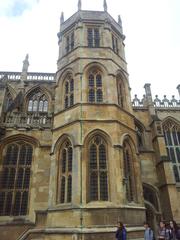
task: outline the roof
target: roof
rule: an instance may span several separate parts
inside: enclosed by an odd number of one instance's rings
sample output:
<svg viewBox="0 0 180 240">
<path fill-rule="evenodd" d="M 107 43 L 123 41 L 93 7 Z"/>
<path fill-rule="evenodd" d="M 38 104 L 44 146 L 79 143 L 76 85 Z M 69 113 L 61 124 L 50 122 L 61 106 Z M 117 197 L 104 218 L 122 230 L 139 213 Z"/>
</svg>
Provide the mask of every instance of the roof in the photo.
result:
<svg viewBox="0 0 180 240">
<path fill-rule="evenodd" d="M 92 11 L 84 10 L 80 10 L 78 11 L 65 21 L 62 24 L 61 22 L 61 27 L 60 31 L 62 32 L 68 28 L 72 25 L 78 22 L 78 21 L 87 22 L 93 23 L 98 21 L 103 23 L 106 22 L 112 25 L 115 29 L 117 31 L 123 36 L 122 26 L 115 21 L 114 19 L 108 12 L 104 11 Z"/>
</svg>

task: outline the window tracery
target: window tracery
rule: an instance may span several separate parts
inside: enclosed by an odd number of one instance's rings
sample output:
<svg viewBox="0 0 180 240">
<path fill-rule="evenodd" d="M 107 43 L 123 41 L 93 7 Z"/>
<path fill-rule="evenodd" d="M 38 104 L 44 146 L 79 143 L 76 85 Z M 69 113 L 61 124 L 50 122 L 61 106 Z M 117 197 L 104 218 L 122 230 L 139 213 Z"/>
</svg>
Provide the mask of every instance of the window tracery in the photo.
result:
<svg viewBox="0 0 180 240">
<path fill-rule="evenodd" d="M 129 203 L 135 200 L 135 196 L 134 181 L 133 164 L 132 151 L 130 146 L 126 141 L 123 145 L 123 150 L 124 168 L 124 175 L 126 191 L 126 197 Z"/>
<path fill-rule="evenodd" d="M 73 154 L 73 149 L 69 140 L 66 140 L 63 144 L 60 151 L 60 163 L 59 174 L 60 188 L 60 192 L 59 190 L 60 195 L 59 197 L 60 203 L 67 203 L 71 202 L 72 198 L 72 172 Z"/>
<path fill-rule="evenodd" d="M 95 69 L 96 70 L 92 70 L 89 74 L 88 79 L 88 84 L 89 92 L 88 90 L 89 95 L 88 93 L 88 98 L 89 102 L 93 103 L 94 102 L 100 103 L 103 102 L 103 98 L 102 81 L 102 76 L 100 72 Z"/>
<path fill-rule="evenodd" d="M 28 105 L 28 112 L 48 112 L 48 100 L 45 94 L 39 91 L 35 93 L 29 98 Z"/>
<path fill-rule="evenodd" d="M 9 144 L 6 149 L 2 167 L 2 176 L 0 182 L 0 216 L 11 215 L 15 216 L 22 215 L 26 215 L 28 208 L 29 189 L 30 181 L 30 172 L 32 160 L 32 156 L 33 150 L 32 146 L 26 143 L 21 142 L 17 143 Z"/>
<path fill-rule="evenodd" d="M 180 182 L 180 126 L 172 121 L 170 120 L 166 122 L 165 122 L 163 126 L 164 133 L 166 146 L 168 157 L 170 161 L 171 161 L 175 179 L 176 182 Z"/>
<path fill-rule="evenodd" d="M 66 108 L 70 107 L 74 105 L 74 81 L 72 77 L 72 76 L 69 75 L 66 80 L 64 84 L 64 107 Z"/>
<path fill-rule="evenodd" d="M 89 144 L 89 200 L 92 201 L 107 201 L 108 199 L 108 177 L 107 156 L 107 146 L 104 140 L 101 136 L 98 135 L 93 138 Z"/>
<path fill-rule="evenodd" d="M 100 46 L 100 39 L 99 28 L 88 28 L 87 31 L 87 37 L 88 43 L 88 47 L 96 47 L 96 48 Z"/>
</svg>

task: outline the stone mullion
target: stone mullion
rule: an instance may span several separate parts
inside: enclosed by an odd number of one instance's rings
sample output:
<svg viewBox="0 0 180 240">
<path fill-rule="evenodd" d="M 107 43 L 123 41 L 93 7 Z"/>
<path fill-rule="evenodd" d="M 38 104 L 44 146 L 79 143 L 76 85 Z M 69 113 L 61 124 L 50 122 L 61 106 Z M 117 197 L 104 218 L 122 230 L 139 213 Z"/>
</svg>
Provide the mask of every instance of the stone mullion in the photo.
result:
<svg viewBox="0 0 180 240">
<path fill-rule="evenodd" d="M 17 160 L 15 168 L 15 172 L 14 185 L 12 192 L 12 199 L 11 212 L 12 216 L 13 214 L 14 205 L 15 201 L 15 198 L 17 191 L 16 187 L 17 177 L 18 170 L 19 164 L 20 148 L 19 145 L 18 147 L 18 151 Z"/>
<path fill-rule="evenodd" d="M 67 198 L 68 192 L 68 148 L 66 148 L 66 167 L 64 175 L 65 177 L 65 190 L 64 203 L 67 203 L 67 200 L 68 196 Z"/>
</svg>

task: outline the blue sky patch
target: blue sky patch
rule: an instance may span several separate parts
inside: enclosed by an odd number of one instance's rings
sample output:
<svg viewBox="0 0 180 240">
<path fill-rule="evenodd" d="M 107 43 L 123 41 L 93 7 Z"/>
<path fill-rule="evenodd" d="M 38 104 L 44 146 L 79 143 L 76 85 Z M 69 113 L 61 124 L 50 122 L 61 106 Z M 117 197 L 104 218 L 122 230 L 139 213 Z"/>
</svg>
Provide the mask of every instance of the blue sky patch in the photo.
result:
<svg viewBox="0 0 180 240">
<path fill-rule="evenodd" d="M 27 2 L 20 0 L 18 0 L 14 2 L 11 8 L 10 10 L 9 8 L 9 15 L 12 16 L 18 16 L 22 15 L 25 10 L 29 8 L 28 4 L 27 3 Z"/>
<path fill-rule="evenodd" d="M 38 0 L 0 0 L 0 16 L 15 17 L 21 16 L 24 12 L 25 10 L 30 9 L 34 6 L 34 4 L 38 3 L 40 1 Z"/>
</svg>

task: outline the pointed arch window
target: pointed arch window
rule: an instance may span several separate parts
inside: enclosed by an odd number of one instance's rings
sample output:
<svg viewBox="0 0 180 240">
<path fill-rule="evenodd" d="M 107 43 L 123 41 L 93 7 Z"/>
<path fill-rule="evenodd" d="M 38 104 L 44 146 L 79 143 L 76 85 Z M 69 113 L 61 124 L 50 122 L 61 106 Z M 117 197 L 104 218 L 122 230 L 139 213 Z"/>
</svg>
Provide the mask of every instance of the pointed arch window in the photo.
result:
<svg viewBox="0 0 180 240">
<path fill-rule="evenodd" d="M 74 81 L 72 77 L 70 76 L 68 76 L 68 77 L 64 84 L 64 107 L 66 108 L 70 107 L 74 105 Z"/>
<path fill-rule="evenodd" d="M 163 125 L 164 134 L 166 146 L 168 157 L 171 162 L 175 180 L 178 183 L 180 183 L 180 126 L 174 122 L 170 120 L 168 121 L 166 121 Z"/>
<path fill-rule="evenodd" d="M 103 98 L 102 81 L 102 76 L 100 72 L 95 70 L 96 71 L 92 71 L 89 73 L 88 80 L 88 85 L 89 91 L 88 98 L 89 102 L 94 103 L 96 102 L 99 103 L 103 102 Z"/>
<path fill-rule="evenodd" d="M 45 94 L 39 91 L 35 93 L 29 98 L 28 105 L 28 112 L 48 112 L 48 100 Z"/>
<path fill-rule="evenodd" d="M 89 146 L 89 196 L 89 200 L 92 201 L 108 201 L 108 177 L 107 156 L 107 146 L 104 140 L 101 136 L 97 135 L 90 141 Z"/>
<path fill-rule="evenodd" d="M 8 145 L 5 149 L 5 154 L 3 159 L 2 172 L 2 176 L 0 180 L 0 216 L 13 215 L 11 216 L 27 215 L 28 205 L 29 194 L 30 180 L 30 174 L 32 158 L 33 149 L 31 145 L 22 142 L 15 143 Z"/>
<path fill-rule="evenodd" d="M 134 181 L 133 164 L 132 151 L 130 146 L 126 141 L 123 145 L 123 151 L 124 169 L 124 176 L 126 191 L 126 197 L 128 202 L 131 202 L 135 200 L 135 188 Z"/>
<path fill-rule="evenodd" d="M 59 199 L 60 203 L 70 203 L 72 200 L 72 172 L 73 154 L 73 149 L 71 144 L 69 140 L 66 140 L 62 145 L 60 152 L 60 162 L 59 175 L 59 179 L 60 185 L 59 183 L 60 188 L 59 193 Z"/>
</svg>

